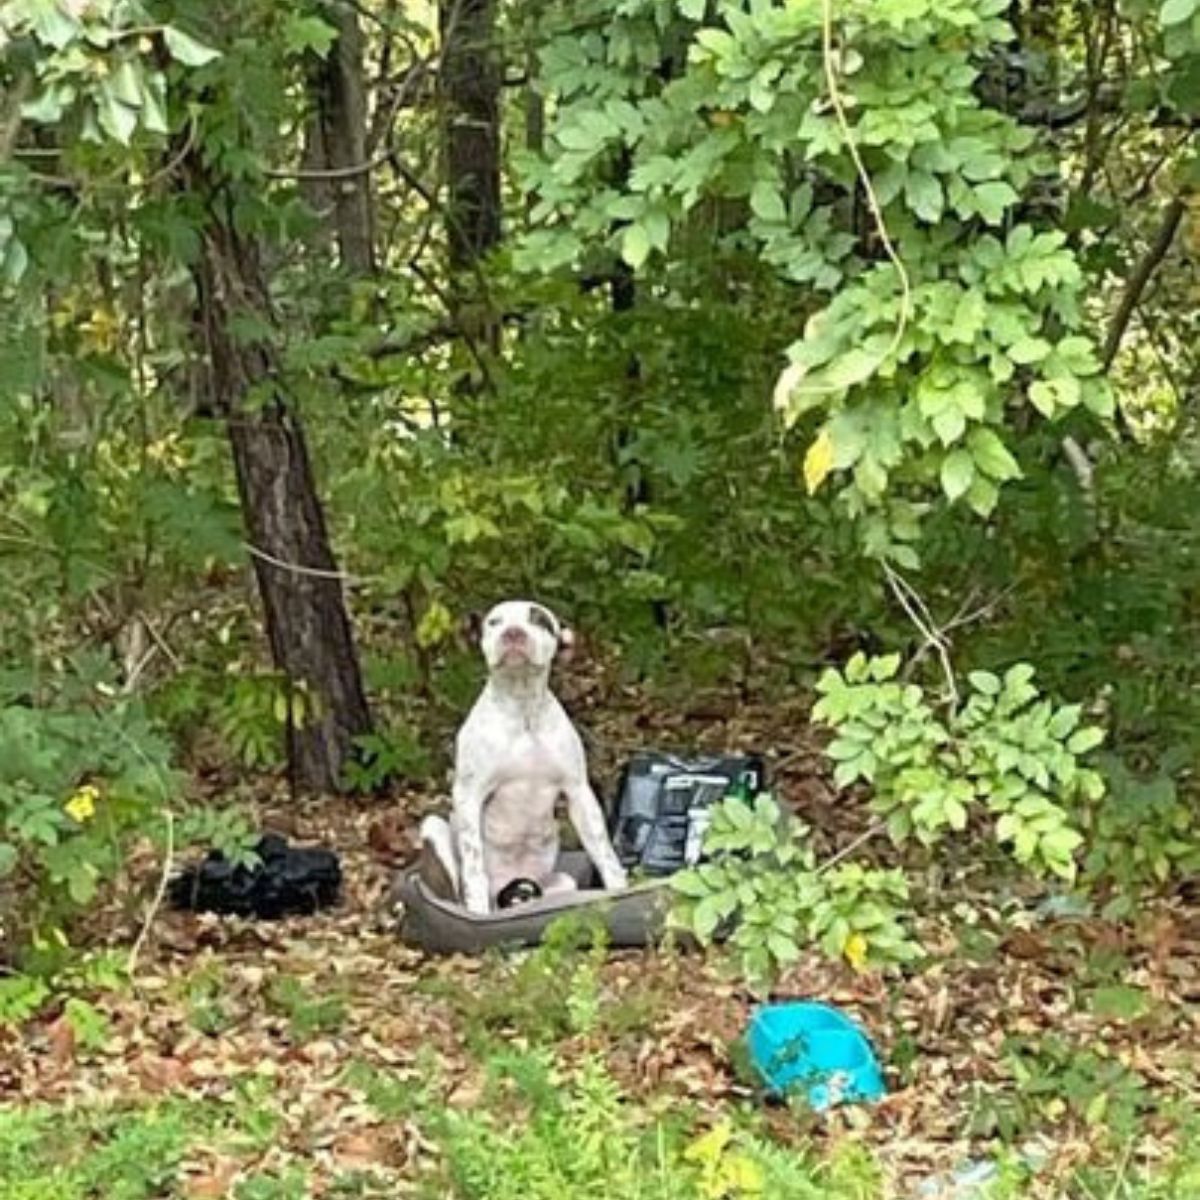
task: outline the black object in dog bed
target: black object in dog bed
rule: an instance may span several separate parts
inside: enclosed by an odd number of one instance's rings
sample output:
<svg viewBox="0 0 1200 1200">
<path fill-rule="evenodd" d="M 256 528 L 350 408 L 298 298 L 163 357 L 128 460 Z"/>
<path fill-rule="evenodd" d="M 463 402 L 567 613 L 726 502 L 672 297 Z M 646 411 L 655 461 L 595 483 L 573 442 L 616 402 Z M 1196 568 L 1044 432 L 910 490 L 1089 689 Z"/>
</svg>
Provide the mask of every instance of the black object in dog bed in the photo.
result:
<svg viewBox="0 0 1200 1200">
<path fill-rule="evenodd" d="M 290 915 L 308 915 L 337 903 L 343 876 L 337 854 L 325 848 L 290 847 L 286 839 L 274 834 L 264 835 L 254 848 L 259 860 L 253 867 L 230 861 L 222 852 L 213 849 L 201 863 L 187 868 L 171 882 L 169 893 L 172 904 L 178 909 L 275 920 Z"/>
<path fill-rule="evenodd" d="M 489 947 L 531 946 L 540 942 L 552 920 L 569 914 L 598 915 L 606 930 L 610 947 L 641 947 L 656 941 L 665 931 L 669 897 L 666 880 L 655 880 L 615 892 L 595 887 L 595 868 L 584 851 L 562 851 L 557 868 L 573 877 L 581 890 L 537 898 L 511 908 L 480 914 L 471 913 L 459 904 L 437 896 L 421 879 L 416 865 L 400 874 L 392 896 L 404 907 L 399 935 L 404 942 L 435 954 L 465 953 L 475 954 Z"/>
</svg>

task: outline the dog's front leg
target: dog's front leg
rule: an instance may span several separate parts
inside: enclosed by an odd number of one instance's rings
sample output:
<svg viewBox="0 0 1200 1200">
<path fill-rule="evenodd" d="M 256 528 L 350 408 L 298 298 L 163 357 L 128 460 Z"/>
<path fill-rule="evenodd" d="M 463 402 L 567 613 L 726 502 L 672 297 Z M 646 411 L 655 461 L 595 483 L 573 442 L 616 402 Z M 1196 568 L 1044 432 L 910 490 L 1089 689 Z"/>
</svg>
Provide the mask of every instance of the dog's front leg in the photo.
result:
<svg viewBox="0 0 1200 1200">
<path fill-rule="evenodd" d="M 605 887 L 611 890 L 622 889 L 629 885 L 627 875 L 615 853 L 608 835 L 602 808 L 585 777 L 567 789 L 568 814 L 582 844 L 599 871 Z"/>
<path fill-rule="evenodd" d="M 468 911 L 481 914 L 490 912 L 490 888 L 485 861 L 483 837 L 483 812 L 486 794 L 478 780 L 469 776 L 454 781 L 452 796 L 452 823 L 461 873 L 462 899 Z"/>
</svg>

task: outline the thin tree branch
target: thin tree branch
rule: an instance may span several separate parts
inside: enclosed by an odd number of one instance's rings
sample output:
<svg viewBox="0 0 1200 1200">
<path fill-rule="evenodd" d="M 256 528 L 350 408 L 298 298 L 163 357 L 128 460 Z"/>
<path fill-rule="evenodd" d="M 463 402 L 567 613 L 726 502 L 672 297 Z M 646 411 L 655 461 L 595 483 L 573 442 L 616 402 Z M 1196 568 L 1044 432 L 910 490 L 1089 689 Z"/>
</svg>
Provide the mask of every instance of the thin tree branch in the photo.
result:
<svg viewBox="0 0 1200 1200">
<path fill-rule="evenodd" d="M 949 642 L 944 632 L 938 629 L 926 605 L 914 588 L 889 564 L 885 562 L 883 568 L 888 584 L 908 617 L 925 639 L 925 643 L 937 652 L 947 684 L 947 700 L 952 711 L 958 708 L 959 694 L 949 654 Z"/>
<path fill-rule="evenodd" d="M 1158 232 L 1144 255 L 1128 278 L 1124 292 L 1110 323 L 1103 350 L 1102 361 L 1104 369 L 1108 370 L 1116 358 L 1132 317 L 1153 274 L 1169 251 L 1186 211 L 1185 201 L 1177 195 L 1165 208 Z"/>
</svg>

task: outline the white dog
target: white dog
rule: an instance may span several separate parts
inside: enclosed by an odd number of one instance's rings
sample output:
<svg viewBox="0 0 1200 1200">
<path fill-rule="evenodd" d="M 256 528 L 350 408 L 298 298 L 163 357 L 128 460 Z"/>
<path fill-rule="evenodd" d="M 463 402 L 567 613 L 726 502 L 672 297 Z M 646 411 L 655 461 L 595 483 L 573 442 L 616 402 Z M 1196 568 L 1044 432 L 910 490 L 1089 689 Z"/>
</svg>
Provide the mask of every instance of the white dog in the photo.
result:
<svg viewBox="0 0 1200 1200">
<path fill-rule="evenodd" d="M 556 805 L 561 797 L 566 800 L 568 814 L 582 844 L 597 867 L 606 889 L 627 887 L 627 878 L 608 837 L 603 812 L 589 783 L 582 741 L 548 684 L 554 657 L 571 645 L 572 635 L 546 607 L 529 601 L 508 601 L 493 607 L 484 620 L 480 645 L 489 670 L 488 681 L 457 736 L 450 821 L 430 816 L 420 827 L 424 856 L 441 867 L 447 885 L 473 913 L 488 913 L 502 890 L 515 880 L 532 880 L 545 893 L 574 889 L 575 880 L 555 870 L 559 851 Z"/>
</svg>

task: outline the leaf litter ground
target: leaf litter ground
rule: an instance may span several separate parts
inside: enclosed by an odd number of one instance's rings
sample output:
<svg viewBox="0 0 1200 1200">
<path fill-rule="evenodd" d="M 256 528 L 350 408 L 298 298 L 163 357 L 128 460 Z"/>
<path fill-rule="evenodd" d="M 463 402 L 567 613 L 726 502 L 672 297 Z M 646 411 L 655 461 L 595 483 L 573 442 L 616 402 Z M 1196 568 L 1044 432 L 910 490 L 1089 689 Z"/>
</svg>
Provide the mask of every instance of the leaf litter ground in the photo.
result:
<svg viewBox="0 0 1200 1200">
<path fill-rule="evenodd" d="M 483 1095 L 477 998 L 511 985 L 512 968 L 493 960 L 427 958 L 399 943 L 385 900 L 395 869 L 415 852 L 412 832 L 437 795 L 413 790 L 386 803 L 333 800 L 298 804 L 279 794 L 253 800 L 261 823 L 302 841 L 336 846 L 347 876 L 342 906 L 312 918 L 258 924 L 161 911 L 138 966 L 135 991 L 98 1001 L 110 1027 L 95 1047 L 81 1046 L 61 1013 L 0 1036 L 0 1103 L 43 1102 L 57 1106 L 181 1097 L 232 1108 L 268 1107 L 275 1117 L 263 1137 L 215 1143 L 188 1162 L 187 1196 L 224 1196 L 245 1174 L 304 1164 L 316 1196 L 345 1171 L 371 1171 L 403 1192 L 432 1150 L 416 1119 L 369 1103 L 355 1072 L 375 1070 L 417 1091 L 435 1079 L 446 1104 L 471 1108 Z M 929 873 L 919 930 L 931 960 L 902 979 L 860 975 L 810 954 L 781 980 L 776 994 L 841 1004 L 864 1024 L 889 1068 L 889 1096 L 876 1107 L 847 1107 L 820 1121 L 785 1107 L 769 1111 L 771 1129 L 780 1139 L 828 1144 L 852 1137 L 866 1143 L 885 1167 L 888 1196 L 910 1196 L 919 1182 L 986 1155 L 999 1137 L 1039 1161 L 1037 1194 L 1053 1195 L 1073 1169 L 1098 1159 L 1151 1168 L 1168 1156 L 1178 1135 L 1177 1113 L 1196 1109 L 1200 1094 L 1200 914 L 1179 900 L 1157 904 L 1130 927 L 1089 919 L 1038 919 L 1030 899 L 1001 891 L 978 866 Z M 736 1067 L 735 1042 L 755 1001 L 730 975 L 720 957 L 651 950 L 611 954 L 598 971 L 601 1007 L 624 1014 L 619 1023 L 600 1021 L 591 1034 L 562 1032 L 556 1051 L 567 1064 L 599 1051 L 626 1094 L 656 1109 L 685 1106 L 715 1120 L 731 1106 L 760 1103 Z M 813 826 L 826 851 L 846 843 L 870 823 L 862 806 L 837 801 L 821 777 L 819 748 L 805 721 L 803 703 L 664 717 L 631 690 L 616 704 L 583 689 L 572 698 L 590 726 L 596 776 L 609 782 L 626 752 L 644 744 L 766 751 L 775 761 L 776 790 Z M 129 945 L 139 918 L 128 903 L 96 918 L 112 945 Z M 148 852 L 135 871 L 141 899 L 151 894 L 157 866 Z M 528 1041 L 520 1020 L 507 1029 L 502 1015 L 488 1031 L 495 1040 Z"/>
</svg>

